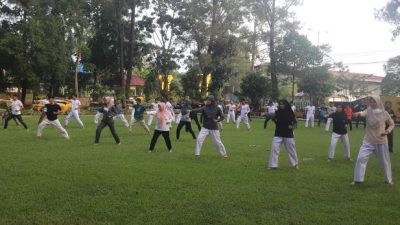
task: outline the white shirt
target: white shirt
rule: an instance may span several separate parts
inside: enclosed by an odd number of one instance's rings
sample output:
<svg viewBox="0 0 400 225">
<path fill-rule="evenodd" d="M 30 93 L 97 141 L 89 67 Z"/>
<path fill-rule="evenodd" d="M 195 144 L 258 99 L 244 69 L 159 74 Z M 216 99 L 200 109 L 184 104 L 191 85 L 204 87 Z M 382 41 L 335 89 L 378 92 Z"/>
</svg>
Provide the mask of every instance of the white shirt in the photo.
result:
<svg viewBox="0 0 400 225">
<path fill-rule="evenodd" d="M 81 102 L 77 99 L 75 100 L 73 99 L 71 100 L 72 106 L 71 110 L 78 110 L 81 105 Z"/>
<path fill-rule="evenodd" d="M 15 115 L 21 115 L 21 111 L 20 111 L 23 107 L 23 105 L 21 101 L 20 100 L 16 100 L 12 102 L 11 106 L 12 114 Z"/>
<path fill-rule="evenodd" d="M 236 109 L 236 105 L 234 104 L 229 103 L 227 106 L 228 110 L 231 111 L 235 111 Z"/>
<path fill-rule="evenodd" d="M 152 102 L 152 111 L 157 111 L 158 109 L 158 105 L 155 101 L 153 104 Z"/>
<path fill-rule="evenodd" d="M 246 115 L 250 112 L 250 108 L 248 104 L 244 104 L 246 105 L 241 105 L 241 113 L 240 111 L 241 115 L 242 116 L 248 116 Z"/>
<path fill-rule="evenodd" d="M 294 113 L 296 110 L 296 106 L 294 105 L 292 105 L 291 108 Z"/>
<path fill-rule="evenodd" d="M 272 105 L 273 106 L 267 106 L 266 109 L 267 113 L 270 114 L 275 113 L 276 109 L 277 110 L 276 106 Z"/>
<path fill-rule="evenodd" d="M 306 110 L 306 114 L 309 116 L 313 116 L 315 112 L 315 106 L 311 106 L 309 105 L 305 108 Z"/>
<path fill-rule="evenodd" d="M 330 107 L 330 105 L 327 109 L 328 114 L 330 115 L 335 112 L 336 112 L 336 107 L 334 106 Z"/>
<path fill-rule="evenodd" d="M 167 102 L 166 103 L 166 109 L 171 112 L 172 115 L 176 114 L 174 112 L 174 110 L 172 105 L 169 101 Z"/>
</svg>

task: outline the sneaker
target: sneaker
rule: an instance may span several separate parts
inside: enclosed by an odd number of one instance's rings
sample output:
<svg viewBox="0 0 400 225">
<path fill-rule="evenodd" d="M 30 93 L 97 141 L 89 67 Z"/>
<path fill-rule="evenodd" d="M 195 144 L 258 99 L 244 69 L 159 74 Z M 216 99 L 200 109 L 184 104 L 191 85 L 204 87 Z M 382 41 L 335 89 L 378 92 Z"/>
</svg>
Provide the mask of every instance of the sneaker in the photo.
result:
<svg viewBox="0 0 400 225">
<path fill-rule="evenodd" d="M 299 166 L 297 165 L 296 164 L 293 168 L 297 170 L 299 169 Z"/>
<path fill-rule="evenodd" d="M 353 186 L 361 184 L 363 182 L 354 181 L 350 183 L 352 184 L 350 185 L 354 185 Z"/>
<path fill-rule="evenodd" d="M 171 148 L 169 151 L 169 153 L 172 153 L 173 152 Z"/>
<path fill-rule="evenodd" d="M 29 127 L 28 129 L 26 129 L 27 132 L 31 132 L 30 131 Z"/>
<path fill-rule="evenodd" d="M 352 161 L 354 160 L 352 158 L 348 158 L 345 160 Z"/>
<path fill-rule="evenodd" d="M 228 159 L 229 158 L 228 155 L 224 155 L 222 158 L 224 159 Z"/>
<path fill-rule="evenodd" d="M 268 167 L 268 170 L 276 170 L 278 168 L 276 167 Z"/>
<path fill-rule="evenodd" d="M 330 162 L 334 160 L 330 158 L 328 158 L 327 162 Z"/>
<path fill-rule="evenodd" d="M 153 151 L 152 150 L 148 150 L 148 153 L 153 153 Z"/>
<path fill-rule="evenodd" d="M 393 186 L 394 184 L 393 180 L 392 182 L 387 182 L 387 183 L 389 186 Z"/>
</svg>

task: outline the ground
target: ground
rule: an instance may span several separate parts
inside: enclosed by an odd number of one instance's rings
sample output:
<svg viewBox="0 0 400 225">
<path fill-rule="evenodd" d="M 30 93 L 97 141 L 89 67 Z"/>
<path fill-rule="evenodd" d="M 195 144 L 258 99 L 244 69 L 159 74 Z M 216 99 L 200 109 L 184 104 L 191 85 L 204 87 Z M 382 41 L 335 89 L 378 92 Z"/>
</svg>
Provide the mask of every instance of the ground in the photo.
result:
<svg viewBox="0 0 400 225">
<path fill-rule="evenodd" d="M 99 146 L 94 145 L 95 127 L 92 116 L 84 116 L 85 128 L 81 130 L 74 120 L 68 129 L 72 140 L 66 141 L 51 127 L 46 128 L 43 138 L 39 140 L 35 137 L 37 117 L 24 117 L 32 131 L 27 132 L 10 121 L 9 130 L 0 130 L 0 224 L 28 225 L 33 224 L 45 225 L 50 224 L 81 225 L 104 224 L 186 224 L 264 224 L 290 224 L 294 225 L 329 224 L 372 224 L 400 224 L 400 145 L 399 132 L 395 131 L 395 153 L 391 154 L 395 186 L 391 187 L 385 184 L 376 157 L 372 157 L 368 166 L 365 184 L 351 187 L 354 163 L 343 159 L 342 147 L 339 142 L 334 162 L 326 162 L 331 133 L 324 133 L 322 127 L 304 128 L 302 122 L 295 132 L 300 170 L 289 168 L 285 151 L 281 152 L 279 170 L 268 171 L 267 166 L 274 125 L 271 121 L 264 131 L 262 119 L 253 119 L 250 132 L 242 125 L 238 131 L 233 124 L 223 126 L 222 139 L 229 155 L 228 161 L 221 159 L 210 140 L 206 140 L 200 159 L 193 159 L 195 142 L 183 128 L 180 141 L 175 140 L 175 125 L 171 133 L 173 152 L 168 154 L 162 136 L 158 141 L 155 153 L 147 153 L 151 135 L 147 135 L 138 124 L 131 135 L 118 121 L 117 131 L 123 144 L 116 146 L 107 127 L 103 132 Z M 363 128 L 357 128 L 350 133 L 352 159 L 356 159 L 363 135 Z"/>
</svg>

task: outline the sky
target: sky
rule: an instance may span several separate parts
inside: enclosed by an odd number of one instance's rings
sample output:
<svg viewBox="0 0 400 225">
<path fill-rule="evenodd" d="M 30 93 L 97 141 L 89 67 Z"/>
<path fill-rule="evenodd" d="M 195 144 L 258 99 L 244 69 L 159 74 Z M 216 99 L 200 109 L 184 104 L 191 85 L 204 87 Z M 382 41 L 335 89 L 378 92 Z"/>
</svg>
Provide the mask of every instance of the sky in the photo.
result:
<svg viewBox="0 0 400 225">
<path fill-rule="evenodd" d="M 322 44 L 329 44 L 331 48 L 330 56 L 337 62 L 342 62 L 349 67 L 350 72 L 373 74 L 380 76 L 385 76 L 383 66 L 388 59 L 395 56 L 400 55 L 400 37 L 392 42 L 391 26 L 387 23 L 379 20 L 375 18 L 375 9 L 381 9 L 389 0 L 304 0 L 303 4 L 293 9 L 296 13 L 298 18 L 301 22 L 302 28 L 301 33 L 306 35 L 315 45 Z"/>
</svg>

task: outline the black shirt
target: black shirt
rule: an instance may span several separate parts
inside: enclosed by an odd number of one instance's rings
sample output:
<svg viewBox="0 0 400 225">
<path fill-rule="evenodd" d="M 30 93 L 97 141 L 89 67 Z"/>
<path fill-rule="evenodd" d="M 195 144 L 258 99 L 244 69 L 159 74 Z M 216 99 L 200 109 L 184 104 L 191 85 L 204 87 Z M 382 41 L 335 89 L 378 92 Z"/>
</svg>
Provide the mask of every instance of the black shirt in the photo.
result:
<svg viewBox="0 0 400 225">
<path fill-rule="evenodd" d="M 275 113 L 275 124 L 276 122 L 275 135 L 277 137 L 292 138 L 294 137 L 293 130 L 293 125 L 295 121 L 295 117 L 292 111 L 290 110 L 277 110 Z"/>
<path fill-rule="evenodd" d="M 113 122 L 113 117 L 117 115 L 117 110 L 115 106 L 113 106 L 109 108 L 106 106 L 103 107 L 98 110 L 98 111 L 103 114 L 102 122 Z"/>
<path fill-rule="evenodd" d="M 346 117 L 343 111 L 341 112 L 336 112 L 330 115 L 332 116 L 330 116 L 333 120 L 333 132 L 338 134 L 343 135 L 347 133 L 346 124 Z"/>
<path fill-rule="evenodd" d="M 60 111 L 61 111 L 61 107 L 57 104 L 56 103 L 54 104 L 46 104 L 45 106 L 47 111 L 46 112 L 47 119 L 50 121 L 54 121 L 57 120 L 57 114 L 54 113 Z"/>
<path fill-rule="evenodd" d="M 210 130 L 218 130 L 218 124 L 216 124 L 224 119 L 224 118 L 223 114 L 221 110 L 217 105 L 213 104 L 209 105 L 206 105 L 205 107 L 194 110 L 191 112 L 201 111 L 203 119 L 203 127 Z"/>
</svg>

